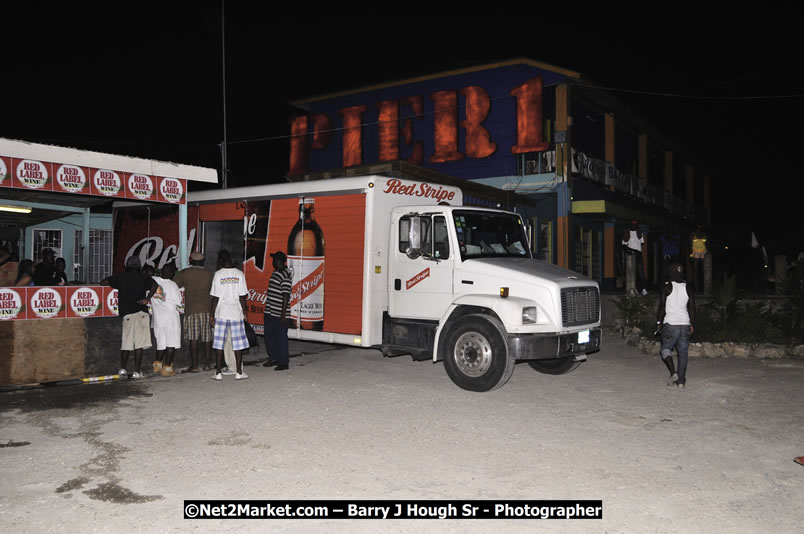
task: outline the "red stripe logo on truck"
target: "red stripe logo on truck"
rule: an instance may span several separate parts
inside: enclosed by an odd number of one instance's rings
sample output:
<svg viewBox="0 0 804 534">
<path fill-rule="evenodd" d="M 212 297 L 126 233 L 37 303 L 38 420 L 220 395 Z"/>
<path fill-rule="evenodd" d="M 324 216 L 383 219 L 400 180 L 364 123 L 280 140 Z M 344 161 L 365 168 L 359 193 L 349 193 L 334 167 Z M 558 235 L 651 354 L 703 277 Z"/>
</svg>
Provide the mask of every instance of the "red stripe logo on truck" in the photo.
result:
<svg viewBox="0 0 804 534">
<path fill-rule="evenodd" d="M 422 281 L 430 276 L 430 270 L 431 269 L 427 268 L 410 279 L 406 283 L 406 289 L 409 290 L 416 285 Z"/>
</svg>

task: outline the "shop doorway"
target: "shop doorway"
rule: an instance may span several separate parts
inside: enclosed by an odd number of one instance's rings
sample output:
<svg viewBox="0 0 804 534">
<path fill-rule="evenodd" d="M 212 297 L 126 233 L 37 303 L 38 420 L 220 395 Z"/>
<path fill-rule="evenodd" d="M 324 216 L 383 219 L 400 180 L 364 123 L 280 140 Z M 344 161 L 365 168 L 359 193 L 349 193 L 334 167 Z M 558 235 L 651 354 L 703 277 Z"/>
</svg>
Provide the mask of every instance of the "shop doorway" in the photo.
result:
<svg viewBox="0 0 804 534">
<path fill-rule="evenodd" d="M 241 269 L 245 254 L 245 242 L 243 234 L 243 223 L 241 219 L 231 221 L 203 221 L 202 226 L 202 240 L 205 257 L 204 267 L 214 272 L 217 270 L 217 258 L 219 250 L 228 250 L 236 267 Z"/>
</svg>

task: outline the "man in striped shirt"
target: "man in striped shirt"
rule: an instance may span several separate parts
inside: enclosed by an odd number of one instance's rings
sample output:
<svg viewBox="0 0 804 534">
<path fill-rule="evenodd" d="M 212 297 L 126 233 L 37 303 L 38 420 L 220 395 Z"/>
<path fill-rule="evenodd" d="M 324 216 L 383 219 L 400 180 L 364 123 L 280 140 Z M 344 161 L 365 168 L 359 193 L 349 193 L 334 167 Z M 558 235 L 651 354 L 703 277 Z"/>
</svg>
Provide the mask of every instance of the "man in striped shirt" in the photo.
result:
<svg viewBox="0 0 804 534">
<path fill-rule="evenodd" d="M 279 251 L 271 254 L 274 271 L 269 281 L 267 292 L 267 299 L 264 316 L 264 337 L 269 359 L 263 366 L 276 365 L 275 370 L 280 371 L 287 370 L 289 362 L 288 340 L 287 333 L 288 328 L 289 302 L 292 286 L 292 275 L 286 266 L 287 258 L 284 252 Z"/>
</svg>

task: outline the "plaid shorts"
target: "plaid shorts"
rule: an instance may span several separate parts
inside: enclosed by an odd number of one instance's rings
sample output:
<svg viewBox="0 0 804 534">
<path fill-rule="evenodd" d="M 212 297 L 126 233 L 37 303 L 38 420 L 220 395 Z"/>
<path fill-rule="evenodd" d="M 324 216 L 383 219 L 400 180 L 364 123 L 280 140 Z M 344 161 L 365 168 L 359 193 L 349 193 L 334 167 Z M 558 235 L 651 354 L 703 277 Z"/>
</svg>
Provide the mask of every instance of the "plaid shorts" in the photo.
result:
<svg viewBox="0 0 804 534">
<path fill-rule="evenodd" d="M 200 313 L 198 314 L 185 315 L 184 320 L 184 339 L 190 341 L 198 340 L 205 343 L 212 341 L 212 328 L 209 324 L 210 320 L 210 313 Z"/>
<path fill-rule="evenodd" d="M 213 349 L 219 350 L 223 350 L 227 335 L 227 332 L 231 332 L 232 350 L 236 351 L 248 349 L 249 345 L 246 334 L 243 320 L 233 320 L 215 319 L 214 335 L 213 344 Z"/>
</svg>

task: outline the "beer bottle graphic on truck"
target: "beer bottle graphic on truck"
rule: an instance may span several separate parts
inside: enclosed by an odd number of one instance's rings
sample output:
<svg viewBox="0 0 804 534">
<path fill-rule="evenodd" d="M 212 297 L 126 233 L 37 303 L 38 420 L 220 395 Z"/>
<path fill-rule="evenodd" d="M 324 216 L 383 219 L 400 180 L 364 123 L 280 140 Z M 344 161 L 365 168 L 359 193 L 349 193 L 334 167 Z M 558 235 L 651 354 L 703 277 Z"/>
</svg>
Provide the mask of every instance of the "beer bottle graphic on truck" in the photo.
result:
<svg viewBox="0 0 804 534">
<path fill-rule="evenodd" d="M 324 322 L 324 275 L 325 245 L 323 231 L 314 218 L 315 199 L 299 199 L 299 219 L 291 230 L 288 240 L 288 266 L 293 274 L 293 287 L 290 299 L 290 306 L 291 319 L 300 323 L 301 328 L 322 331 Z"/>
</svg>

